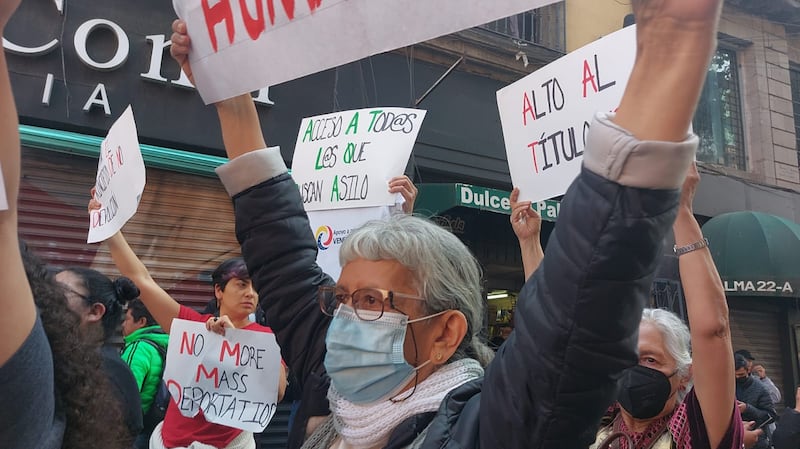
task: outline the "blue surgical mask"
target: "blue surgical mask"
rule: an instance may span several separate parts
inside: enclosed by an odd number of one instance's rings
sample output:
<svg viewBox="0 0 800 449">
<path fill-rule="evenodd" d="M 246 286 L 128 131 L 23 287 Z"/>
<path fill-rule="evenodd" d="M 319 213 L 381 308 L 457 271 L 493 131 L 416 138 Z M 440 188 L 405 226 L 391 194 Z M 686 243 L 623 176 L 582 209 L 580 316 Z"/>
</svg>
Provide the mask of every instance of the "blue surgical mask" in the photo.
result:
<svg viewBox="0 0 800 449">
<path fill-rule="evenodd" d="M 412 380 L 418 370 L 430 362 L 429 360 L 414 368 L 405 361 L 403 347 L 407 325 L 439 315 L 443 312 L 409 321 L 407 316 L 399 313 L 385 312 L 379 319 L 372 321 L 365 321 L 359 318 L 352 307 L 343 304 L 338 307 L 329 326 L 326 338 L 326 347 L 327 351 L 324 363 L 332 384 L 336 391 L 345 399 L 356 404 L 374 403 L 393 397 Z M 360 312 L 362 315 L 379 312 Z"/>
</svg>

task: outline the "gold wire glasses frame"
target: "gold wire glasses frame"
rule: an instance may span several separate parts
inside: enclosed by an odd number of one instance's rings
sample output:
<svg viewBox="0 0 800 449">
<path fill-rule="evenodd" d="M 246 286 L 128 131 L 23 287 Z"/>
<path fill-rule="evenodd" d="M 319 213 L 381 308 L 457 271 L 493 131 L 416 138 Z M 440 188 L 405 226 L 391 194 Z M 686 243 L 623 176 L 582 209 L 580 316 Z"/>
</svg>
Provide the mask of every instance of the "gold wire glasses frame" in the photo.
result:
<svg viewBox="0 0 800 449">
<path fill-rule="evenodd" d="M 388 308 L 397 310 L 394 301 L 396 299 L 407 299 L 419 301 L 425 301 L 421 297 L 394 292 L 389 290 L 374 288 L 362 288 L 349 293 L 342 289 L 334 286 L 324 286 L 319 288 L 318 293 L 318 297 L 320 308 L 325 315 L 332 316 L 340 304 L 348 304 L 353 308 L 358 318 L 364 321 L 374 321 L 380 319 L 386 309 L 385 305 L 388 301 Z"/>
</svg>

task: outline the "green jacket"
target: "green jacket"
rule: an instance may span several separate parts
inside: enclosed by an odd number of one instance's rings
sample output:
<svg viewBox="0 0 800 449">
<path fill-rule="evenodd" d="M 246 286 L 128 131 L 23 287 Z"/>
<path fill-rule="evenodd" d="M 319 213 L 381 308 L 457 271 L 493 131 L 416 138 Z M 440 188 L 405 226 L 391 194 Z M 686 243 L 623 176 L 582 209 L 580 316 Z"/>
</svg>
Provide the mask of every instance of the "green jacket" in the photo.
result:
<svg viewBox="0 0 800 449">
<path fill-rule="evenodd" d="M 129 366 L 137 382 L 139 388 L 143 415 L 147 413 L 151 406 L 164 370 L 164 362 L 158 350 L 146 339 L 154 342 L 166 350 L 168 344 L 169 336 L 157 325 L 142 328 L 123 338 L 125 344 L 122 354 L 122 358 Z"/>
</svg>

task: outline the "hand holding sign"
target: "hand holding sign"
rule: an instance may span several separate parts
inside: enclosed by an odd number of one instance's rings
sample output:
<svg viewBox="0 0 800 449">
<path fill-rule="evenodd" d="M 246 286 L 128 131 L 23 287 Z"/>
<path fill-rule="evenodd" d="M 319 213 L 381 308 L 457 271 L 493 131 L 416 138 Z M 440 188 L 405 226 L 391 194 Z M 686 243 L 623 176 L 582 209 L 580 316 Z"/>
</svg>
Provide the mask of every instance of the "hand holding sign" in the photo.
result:
<svg viewBox="0 0 800 449">
<path fill-rule="evenodd" d="M 90 219 L 87 243 L 96 243 L 107 239 L 119 231 L 122 227 L 135 213 L 145 185 L 145 168 L 141 154 L 132 110 L 130 105 L 117 121 L 112 125 L 106 138 L 102 142 L 95 187 L 93 197 L 102 207 L 90 213 Z"/>
<path fill-rule="evenodd" d="M 179 19 L 173 20 L 172 28 L 173 32 L 171 39 L 170 54 L 176 61 L 191 83 L 194 84 L 194 79 L 188 55 L 191 47 L 191 41 L 188 35 L 185 22 Z"/>
<path fill-rule="evenodd" d="M 206 324 L 190 321 L 175 319 L 171 327 L 166 369 L 163 375 L 175 404 L 183 416 L 194 417 L 201 411 L 207 421 L 253 432 L 262 432 L 273 416 L 277 406 L 279 383 L 281 370 L 280 351 L 273 334 L 269 333 L 228 328 L 224 337 L 206 329 Z"/>
<path fill-rule="evenodd" d="M 403 173 L 426 113 L 422 110 L 401 108 L 373 108 L 346 111 L 306 118 L 301 123 L 292 164 L 292 175 L 300 189 L 306 211 L 354 208 L 391 205 L 395 204 L 395 196 L 391 189 L 404 195 L 407 201 L 415 196 L 414 188 L 410 181 L 397 180 L 387 189 L 387 184 L 393 177 Z"/>
</svg>

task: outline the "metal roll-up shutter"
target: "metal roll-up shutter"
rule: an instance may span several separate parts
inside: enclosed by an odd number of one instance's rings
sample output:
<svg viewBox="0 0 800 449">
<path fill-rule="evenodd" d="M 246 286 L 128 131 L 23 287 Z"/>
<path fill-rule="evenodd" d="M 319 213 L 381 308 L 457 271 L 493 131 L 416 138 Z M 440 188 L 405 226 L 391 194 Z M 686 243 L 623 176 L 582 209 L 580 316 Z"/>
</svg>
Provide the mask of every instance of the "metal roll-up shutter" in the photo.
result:
<svg viewBox="0 0 800 449">
<path fill-rule="evenodd" d="M 218 179 L 147 168 L 147 183 L 137 213 L 123 228 L 126 238 L 158 284 L 180 302 L 190 306 L 203 307 L 213 296 L 209 275 L 221 261 L 241 254 L 234 233 L 234 222 L 231 202 Z M 86 244 L 88 224 L 87 207 L 90 189 L 94 184 L 98 160 L 39 150 L 23 148 L 22 177 L 19 204 L 20 234 L 34 251 L 48 263 L 60 266 L 78 265 L 94 268 L 112 277 L 119 276 L 105 244 Z"/>
<path fill-rule="evenodd" d="M 757 360 L 753 363 L 762 364 L 765 368 L 768 376 L 783 393 L 784 385 L 782 362 L 781 341 L 779 331 L 780 327 L 780 313 L 773 311 L 765 311 L 730 309 L 730 323 L 733 347 L 734 351 L 742 349 L 748 350 Z"/>
</svg>

